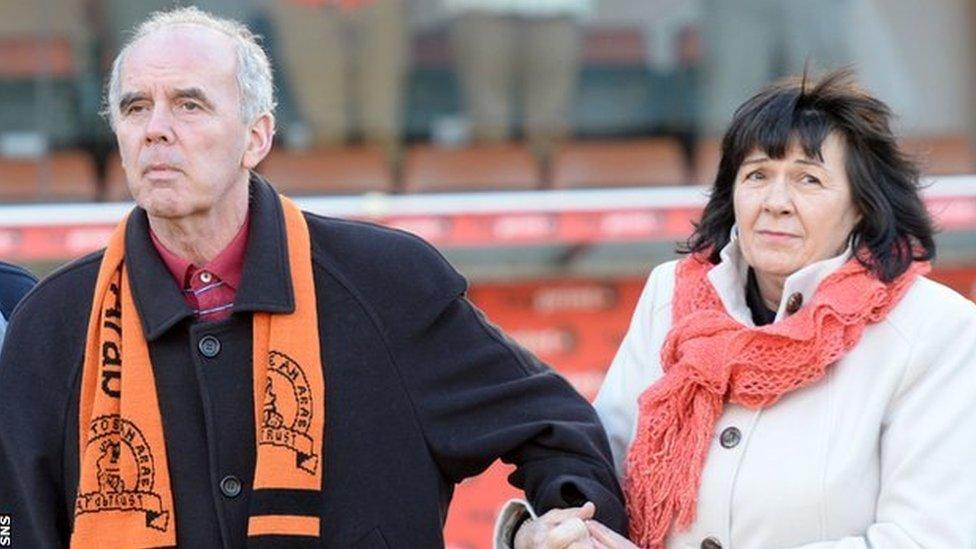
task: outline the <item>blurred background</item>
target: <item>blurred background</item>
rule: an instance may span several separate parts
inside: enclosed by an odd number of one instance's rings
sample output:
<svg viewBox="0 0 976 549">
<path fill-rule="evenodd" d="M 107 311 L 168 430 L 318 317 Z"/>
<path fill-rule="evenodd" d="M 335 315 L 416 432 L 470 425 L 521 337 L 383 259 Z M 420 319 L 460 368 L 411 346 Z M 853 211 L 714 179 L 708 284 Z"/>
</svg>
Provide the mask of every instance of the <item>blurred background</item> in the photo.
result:
<svg viewBox="0 0 976 549">
<path fill-rule="evenodd" d="M 494 321 L 592 398 L 626 328 L 645 276 L 655 264 L 672 258 L 675 242 L 688 236 L 718 165 L 718 137 L 737 105 L 779 76 L 853 66 L 860 83 L 894 108 L 903 146 L 919 159 L 927 178 L 926 201 L 941 229 L 935 278 L 976 300 L 976 2 L 958 0 L 209 0 L 1 0 L 0 5 L 0 259 L 22 263 L 41 276 L 63 262 L 103 246 L 112 227 L 130 206 L 112 132 L 101 116 L 103 87 L 111 62 L 133 26 L 154 10 L 189 4 L 242 21 L 262 37 L 276 71 L 279 128 L 273 153 L 258 167 L 281 192 L 296 197 L 304 208 L 325 214 L 369 220 L 415 232 L 437 245 L 471 281 L 470 296 Z M 492 521 L 501 501 L 518 493 L 504 483 L 508 468 L 499 465 L 458 488 L 445 531 L 450 548 L 489 548 Z"/>
</svg>

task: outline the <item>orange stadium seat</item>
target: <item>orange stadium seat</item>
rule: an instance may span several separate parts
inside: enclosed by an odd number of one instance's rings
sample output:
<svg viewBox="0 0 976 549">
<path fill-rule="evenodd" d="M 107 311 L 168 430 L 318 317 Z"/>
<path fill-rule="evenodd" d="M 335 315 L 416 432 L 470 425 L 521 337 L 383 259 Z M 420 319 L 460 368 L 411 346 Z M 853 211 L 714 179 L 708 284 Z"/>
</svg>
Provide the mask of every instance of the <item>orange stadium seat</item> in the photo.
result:
<svg viewBox="0 0 976 549">
<path fill-rule="evenodd" d="M 53 153 L 45 157 L 34 159 L 0 158 L 0 201 L 7 202 L 50 201 L 76 201 L 93 200 L 96 190 L 96 177 L 94 163 L 88 154 L 78 151 L 67 151 Z"/>
<path fill-rule="evenodd" d="M 529 190 L 539 188 L 541 180 L 540 167 L 536 159 L 525 145 L 507 143 L 503 144 L 481 144 L 463 148 L 443 148 L 430 145 L 420 145 L 412 147 L 407 154 L 404 167 L 404 191 L 409 192 L 438 192 L 496 190 Z"/>
<path fill-rule="evenodd" d="M 665 138 L 652 138 L 639 140 L 578 142 L 565 144 L 557 151 L 553 162 L 552 181 L 554 188 L 652 186 L 687 184 L 689 178 L 681 146 L 676 140 Z"/>
<path fill-rule="evenodd" d="M 901 142 L 903 149 L 914 157 L 920 164 L 922 173 L 930 175 L 972 174 L 976 165 L 971 144 L 967 137 L 956 135 L 936 135 L 932 136 L 914 136 L 903 138 Z"/>
<path fill-rule="evenodd" d="M 105 194 L 104 198 L 108 201 L 124 201 L 131 200 L 120 158 L 117 152 L 114 151 L 108 156 L 106 168 Z"/>
<path fill-rule="evenodd" d="M 380 149 L 369 147 L 350 147 L 346 148 L 325 148 L 306 151 L 274 151 L 258 166 L 258 171 L 270 180 L 277 190 L 287 195 L 330 194 L 352 194 L 368 192 L 389 192 L 393 190 L 393 176 L 391 167 Z"/>
<path fill-rule="evenodd" d="M 76 71 L 73 49 L 71 42 L 67 37 L 60 36 L 47 39 L 32 37 L 8 37 L 0 38 L 0 77 L 10 79 L 29 78 L 39 75 L 66 78 L 74 76 Z"/>
<path fill-rule="evenodd" d="M 696 148 L 694 154 L 694 179 L 695 183 L 706 185 L 712 184 L 717 173 L 719 164 L 721 157 L 721 143 L 718 137 L 700 139 L 696 144 Z"/>
</svg>

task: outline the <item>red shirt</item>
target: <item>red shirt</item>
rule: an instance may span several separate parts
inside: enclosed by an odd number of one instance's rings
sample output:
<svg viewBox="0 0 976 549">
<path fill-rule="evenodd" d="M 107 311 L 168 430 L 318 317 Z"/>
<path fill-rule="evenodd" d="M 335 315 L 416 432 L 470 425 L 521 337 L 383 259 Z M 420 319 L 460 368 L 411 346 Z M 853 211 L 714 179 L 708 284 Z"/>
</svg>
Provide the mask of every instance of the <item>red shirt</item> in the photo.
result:
<svg viewBox="0 0 976 549">
<path fill-rule="evenodd" d="M 225 249 L 204 266 L 199 267 L 182 258 L 166 248 L 154 233 L 150 230 L 151 239 L 157 251 L 183 292 L 186 302 L 194 312 L 197 320 L 212 321 L 228 318 L 232 312 L 234 300 L 241 278 L 249 229 L 249 215 L 239 231 Z"/>
</svg>

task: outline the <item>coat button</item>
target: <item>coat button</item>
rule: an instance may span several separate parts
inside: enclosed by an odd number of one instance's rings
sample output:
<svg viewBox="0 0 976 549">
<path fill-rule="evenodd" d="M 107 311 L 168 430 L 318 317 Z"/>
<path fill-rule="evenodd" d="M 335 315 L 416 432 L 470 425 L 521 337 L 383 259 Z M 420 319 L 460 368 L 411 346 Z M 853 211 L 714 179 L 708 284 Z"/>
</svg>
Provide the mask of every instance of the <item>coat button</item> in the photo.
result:
<svg viewBox="0 0 976 549">
<path fill-rule="evenodd" d="M 723 447 L 728 449 L 733 448 L 738 445 L 741 440 L 741 432 L 738 428 L 734 427 L 729 427 L 723 430 L 720 435 L 720 442 Z"/>
<path fill-rule="evenodd" d="M 228 475 L 223 478 L 220 482 L 220 489 L 223 495 L 228 498 L 235 498 L 240 494 L 242 487 L 240 480 L 236 476 Z"/>
<path fill-rule="evenodd" d="M 712 537 L 708 537 L 703 540 L 700 545 L 700 549 L 722 549 L 722 545 L 716 538 Z"/>
<path fill-rule="evenodd" d="M 801 292 L 796 292 L 789 296 L 786 306 L 786 312 L 791 315 L 797 312 L 801 307 L 803 303 L 803 296 Z"/>
<path fill-rule="evenodd" d="M 217 356 L 221 349 L 221 343 L 217 338 L 211 335 L 207 335 L 200 339 L 198 343 L 198 349 L 203 356 L 207 358 L 213 358 Z"/>
</svg>

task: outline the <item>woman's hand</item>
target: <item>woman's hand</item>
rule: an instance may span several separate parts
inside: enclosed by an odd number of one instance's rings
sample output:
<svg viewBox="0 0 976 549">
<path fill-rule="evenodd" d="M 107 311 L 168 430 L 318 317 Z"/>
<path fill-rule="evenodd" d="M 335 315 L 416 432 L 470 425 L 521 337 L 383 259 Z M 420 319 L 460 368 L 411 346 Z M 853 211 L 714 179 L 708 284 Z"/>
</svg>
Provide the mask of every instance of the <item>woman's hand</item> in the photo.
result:
<svg viewBox="0 0 976 549">
<path fill-rule="evenodd" d="M 527 521 L 520 526 L 514 539 L 514 549 L 590 549 L 596 547 L 590 539 L 590 535 L 585 522 L 593 517 L 595 512 L 595 506 L 592 502 L 588 502 L 581 507 L 551 510 L 536 519 Z"/>
<path fill-rule="evenodd" d="M 592 520 L 587 520 L 586 525 L 594 545 L 595 549 L 639 549 L 637 546 L 627 539 L 599 522 Z"/>
</svg>

